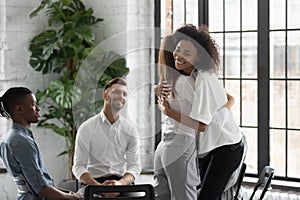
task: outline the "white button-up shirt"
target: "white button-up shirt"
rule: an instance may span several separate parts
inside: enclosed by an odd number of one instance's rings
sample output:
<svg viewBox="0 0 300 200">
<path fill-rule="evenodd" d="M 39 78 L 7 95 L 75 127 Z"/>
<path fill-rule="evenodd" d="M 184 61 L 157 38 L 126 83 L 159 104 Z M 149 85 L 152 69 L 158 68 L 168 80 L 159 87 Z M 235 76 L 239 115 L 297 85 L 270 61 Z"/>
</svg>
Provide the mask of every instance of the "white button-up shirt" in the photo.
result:
<svg viewBox="0 0 300 200">
<path fill-rule="evenodd" d="M 72 170 L 76 178 L 79 179 L 83 173 L 88 172 L 95 178 L 111 175 L 115 175 L 122 176 L 126 173 L 131 173 L 135 178 L 141 173 L 140 150 L 140 144 L 136 129 L 124 118 L 120 115 L 118 120 L 111 124 L 106 117 L 102 109 L 102 111 L 86 121 L 79 127 L 76 138 L 74 160 L 74 164 Z"/>
</svg>

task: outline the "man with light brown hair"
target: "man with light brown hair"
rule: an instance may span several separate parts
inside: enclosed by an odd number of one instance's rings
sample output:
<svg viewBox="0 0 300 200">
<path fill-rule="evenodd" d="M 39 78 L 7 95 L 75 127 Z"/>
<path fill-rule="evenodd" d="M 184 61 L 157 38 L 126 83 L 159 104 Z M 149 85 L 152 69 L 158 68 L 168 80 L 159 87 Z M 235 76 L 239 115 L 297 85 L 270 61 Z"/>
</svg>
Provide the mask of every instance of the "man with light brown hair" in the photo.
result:
<svg viewBox="0 0 300 200">
<path fill-rule="evenodd" d="M 141 171 L 140 156 L 139 151 L 140 147 L 136 129 L 130 124 L 131 123 L 119 114 L 125 104 L 127 99 L 127 83 L 125 79 L 117 77 L 113 79 L 106 84 L 102 95 L 104 101 L 104 105 L 101 112 L 82 123 L 79 128 L 76 138 L 74 160 L 74 164 L 72 170 L 76 178 L 80 180 L 83 184 L 90 185 L 125 185 L 132 184 Z"/>
</svg>

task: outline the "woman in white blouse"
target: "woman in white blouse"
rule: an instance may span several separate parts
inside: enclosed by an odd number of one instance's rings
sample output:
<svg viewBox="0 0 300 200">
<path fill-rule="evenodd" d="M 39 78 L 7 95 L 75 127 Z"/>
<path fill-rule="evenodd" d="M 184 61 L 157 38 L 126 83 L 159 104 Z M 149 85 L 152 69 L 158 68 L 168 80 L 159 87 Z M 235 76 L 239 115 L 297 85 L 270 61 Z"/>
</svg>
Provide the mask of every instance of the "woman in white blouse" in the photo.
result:
<svg viewBox="0 0 300 200">
<path fill-rule="evenodd" d="M 154 160 L 155 176 L 155 188 L 157 199 L 173 200 L 177 199 L 179 200 L 186 199 L 188 200 L 197 199 L 197 186 L 199 185 L 200 181 L 196 163 L 196 144 L 197 130 L 194 129 L 183 124 L 179 121 L 177 121 L 168 116 L 165 115 L 162 130 L 162 140 L 157 147 Z M 154 88 L 161 104 L 167 99 L 168 103 L 168 109 L 172 109 L 185 115 L 190 115 L 194 97 L 194 91 L 195 77 L 190 68 L 183 68 L 178 71 L 175 67 L 173 52 L 177 43 L 175 35 L 170 35 L 165 37 L 162 43 L 159 54 L 159 68 L 160 84 Z M 229 100 L 223 108 L 216 112 L 213 122 L 211 122 L 210 126 L 221 127 L 227 121 L 228 109 L 230 109 L 233 103 L 233 97 L 229 96 Z M 165 85 L 166 81 L 169 85 Z M 160 108 L 164 111 L 164 108 Z"/>
</svg>

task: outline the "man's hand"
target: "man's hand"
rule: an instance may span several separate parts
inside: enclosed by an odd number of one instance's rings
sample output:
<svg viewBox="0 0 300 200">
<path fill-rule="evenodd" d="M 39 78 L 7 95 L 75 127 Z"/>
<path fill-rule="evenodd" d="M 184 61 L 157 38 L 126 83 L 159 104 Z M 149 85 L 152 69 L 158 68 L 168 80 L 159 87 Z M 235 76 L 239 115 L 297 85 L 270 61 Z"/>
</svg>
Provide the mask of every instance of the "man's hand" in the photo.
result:
<svg viewBox="0 0 300 200">
<path fill-rule="evenodd" d="M 121 194 L 118 192 L 110 192 L 112 193 L 104 192 L 106 193 L 102 193 L 102 196 L 109 198 L 113 198 L 118 196 Z M 114 180 L 107 180 L 101 185 L 122 185 L 120 181 Z"/>
</svg>

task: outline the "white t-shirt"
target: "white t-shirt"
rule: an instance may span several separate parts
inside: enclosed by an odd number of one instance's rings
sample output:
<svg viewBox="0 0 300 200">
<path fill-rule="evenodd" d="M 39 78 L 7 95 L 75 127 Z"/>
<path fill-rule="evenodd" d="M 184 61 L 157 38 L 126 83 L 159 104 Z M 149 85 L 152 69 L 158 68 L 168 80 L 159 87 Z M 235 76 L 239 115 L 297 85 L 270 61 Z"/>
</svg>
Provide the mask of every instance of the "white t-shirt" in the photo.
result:
<svg viewBox="0 0 300 200">
<path fill-rule="evenodd" d="M 211 122 L 215 113 L 219 110 L 226 104 L 227 100 L 226 93 L 221 83 L 217 78 L 216 74 L 208 72 L 202 72 L 198 71 L 197 74 L 195 84 L 195 91 L 193 103 L 191 112 L 190 117 L 205 124 L 209 125 L 204 132 L 200 132 L 199 137 L 199 142 L 198 155 L 205 154 L 214 149 L 221 146 L 226 145 L 238 143 L 242 138 L 240 127 L 236 124 L 231 111 L 229 115 L 227 122 L 222 126 L 214 126 L 210 125 Z"/>
<path fill-rule="evenodd" d="M 88 172 L 95 178 L 110 175 L 114 175 L 123 176 L 126 172 L 132 174 L 136 178 L 139 174 L 141 170 L 140 153 L 140 147 L 138 135 L 136 130 L 126 119 L 121 116 L 119 118 L 114 124 L 110 124 L 102 110 L 101 112 L 84 122 L 79 128 L 77 132 L 74 159 L 74 164 L 72 170 L 78 180 L 83 173 Z"/>
<path fill-rule="evenodd" d="M 188 115 L 190 114 L 193 99 L 194 95 L 194 79 L 190 76 L 179 75 L 175 83 L 175 92 L 174 97 L 168 98 L 168 101 L 171 109 L 183 114 Z M 186 126 L 179 122 L 167 116 L 166 116 L 164 120 L 163 121 L 162 128 L 162 132 L 165 134 L 173 133 L 185 135 L 190 135 L 188 136 L 195 137 L 196 135 L 196 130 Z"/>
</svg>

